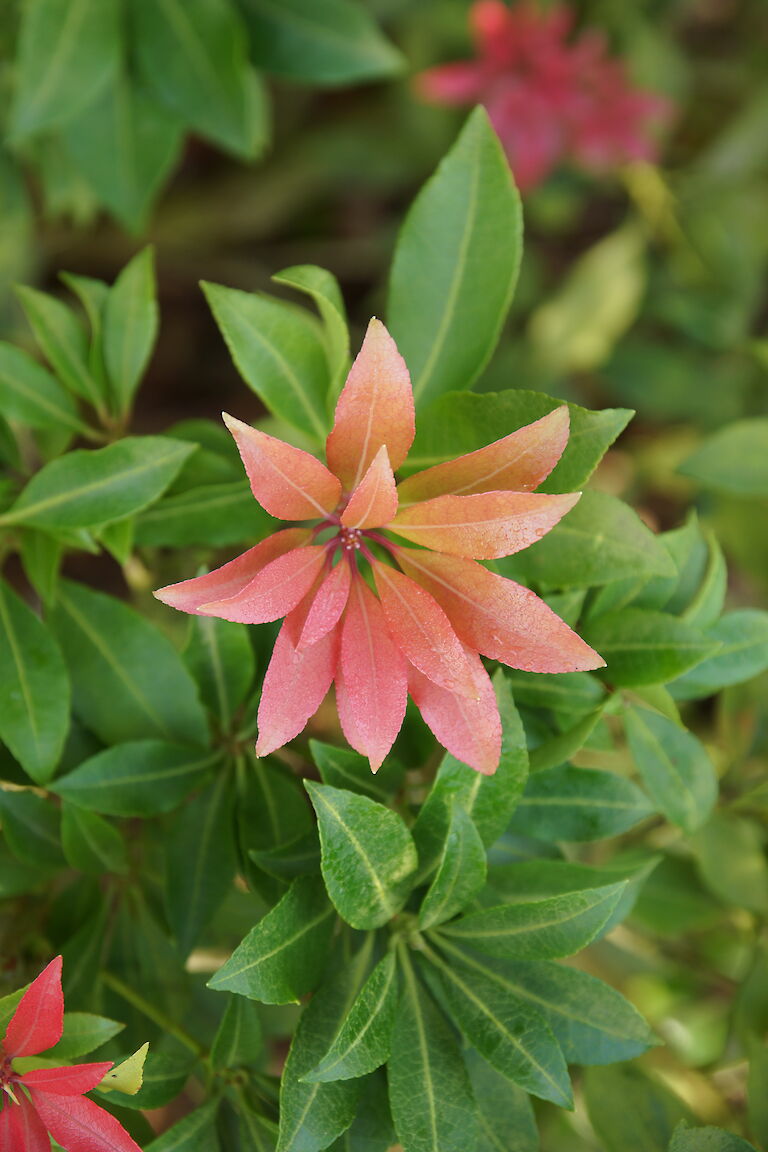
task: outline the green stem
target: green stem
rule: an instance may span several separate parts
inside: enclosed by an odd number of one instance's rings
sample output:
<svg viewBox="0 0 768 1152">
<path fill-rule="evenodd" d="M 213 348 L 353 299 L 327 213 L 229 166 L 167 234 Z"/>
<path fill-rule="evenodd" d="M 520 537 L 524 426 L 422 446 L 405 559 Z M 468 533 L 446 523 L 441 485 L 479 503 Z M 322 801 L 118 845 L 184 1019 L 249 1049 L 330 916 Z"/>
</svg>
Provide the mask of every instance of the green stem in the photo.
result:
<svg viewBox="0 0 768 1152">
<path fill-rule="evenodd" d="M 164 1031 L 173 1036 L 202 1060 L 206 1058 L 205 1050 L 203 1046 L 159 1009 L 147 1001 L 137 992 L 118 977 L 106 971 L 102 971 L 101 978 L 106 985 L 134 1007 L 146 1017 L 154 1022 Z"/>
</svg>

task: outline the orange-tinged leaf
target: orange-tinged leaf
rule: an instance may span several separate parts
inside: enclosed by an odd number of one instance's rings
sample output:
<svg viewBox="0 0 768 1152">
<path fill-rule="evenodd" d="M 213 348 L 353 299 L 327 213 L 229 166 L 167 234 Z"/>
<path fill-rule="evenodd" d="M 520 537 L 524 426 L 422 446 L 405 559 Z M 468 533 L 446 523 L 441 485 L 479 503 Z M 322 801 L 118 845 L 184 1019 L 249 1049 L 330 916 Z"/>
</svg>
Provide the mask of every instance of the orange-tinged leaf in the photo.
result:
<svg viewBox="0 0 768 1152">
<path fill-rule="evenodd" d="M 528 671 L 552 673 L 596 669 L 606 663 L 537 596 L 523 586 L 489 571 L 477 562 L 423 550 L 419 551 L 397 547 L 396 559 L 404 570 L 435 596 L 446 612 L 458 636 L 472 649 L 515 668 Z"/>
<path fill-rule="evenodd" d="M 327 457 L 329 469 L 341 480 L 347 492 L 355 489 L 381 447 L 386 445 L 392 470 L 396 470 L 404 462 L 414 438 L 415 426 L 413 394 L 408 370 L 385 326 L 375 318 L 370 321 L 364 341 L 337 402 L 334 426 L 327 440 Z"/>
<path fill-rule="evenodd" d="M 409 661 L 427 677 L 450 692 L 473 698 L 478 698 L 480 690 L 477 678 L 477 666 L 471 661 L 444 611 L 432 595 L 403 573 L 378 562 L 374 562 L 373 569 L 377 589 L 390 634 L 394 637 L 398 646 Z"/>
<path fill-rule="evenodd" d="M 339 642 L 339 629 L 333 627 L 311 646 L 297 649 L 292 640 L 293 622 L 289 616 L 280 630 L 264 680 L 258 712 L 258 738 L 256 746 L 257 755 L 264 756 L 285 744 L 299 734 L 322 703 L 331 685 L 336 670 Z M 301 612 L 301 606 L 294 611 Z"/>
<path fill-rule="evenodd" d="M 377 527 L 386 523 L 395 516 L 398 506 L 397 492 L 394 475 L 389 461 L 386 446 L 382 445 L 370 465 L 363 478 L 353 492 L 348 504 L 341 516 L 341 522 L 346 528 L 361 529 Z"/>
<path fill-rule="evenodd" d="M 260 570 L 251 582 L 237 594 L 229 598 L 202 604 L 199 609 L 199 613 L 237 622 L 253 624 L 274 621 L 288 614 L 309 592 L 325 561 L 326 551 L 323 546 L 305 546 L 293 550 L 272 561 Z"/>
<path fill-rule="evenodd" d="M 70 1152 L 141 1152 L 140 1148 L 124 1129 L 117 1119 L 86 1097 L 76 1096 L 65 1098 L 50 1093 L 33 1089 L 32 1098 L 39 1115 L 55 1140 Z"/>
<path fill-rule="evenodd" d="M 402 505 L 449 494 L 466 495 L 499 490 L 529 491 L 538 487 L 550 473 L 564 451 L 569 436 L 569 410 L 563 405 L 536 421 L 480 449 L 414 474 L 400 484 L 397 491 Z"/>
<path fill-rule="evenodd" d="M 30 1071 L 24 1074 L 22 1078 L 24 1084 L 29 1088 L 35 1088 L 58 1095 L 77 1095 L 93 1090 L 112 1067 L 112 1061 L 98 1063 L 84 1064 L 65 1067 L 45 1068 Z"/>
<path fill-rule="evenodd" d="M 217 600 L 228 599 L 243 590 L 266 565 L 278 557 L 304 544 L 311 537 L 311 530 L 304 528 L 284 529 L 271 535 L 252 548 L 212 572 L 162 588 L 154 592 L 154 596 L 164 603 L 181 611 L 198 614 L 202 605 Z"/>
<path fill-rule="evenodd" d="M 297 647 L 302 648 L 315 644 L 325 636 L 339 621 L 348 600 L 351 578 L 351 567 L 347 557 L 342 557 L 341 561 L 326 575 L 313 598 L 300 630 Z"/>
<path fill-rule="evenodd" d="M 339 717 L 345 736 L 352 748 L 369 758 L 372 771 L 377 771 L 390 749 L 402 725 L 407 699 L 407 666 L 404 656 L 389 635 L 381 606 L 363 579 L 356 575 L 353 579 L 349 599 L 342 623 L 341 650 L 336 680 L 336 695 Z"/>
<path fill-rule="evenodd" d="M 549 532 L 579 499 L 580 493 L 553 495 L 539 493 L 495 491 L 466 496 L 445 495 L 401 509 L 387 528 L 414 543 L 456 556 L 484 559 L 503 557 L 528 547 Z"/>
<path fill-rule="evenodd" d="M 490 679 L 477 655 L 473 656 L 476 662 L 476 680 L 479 690 L 477 699 L 469 699 L 440 687 L 416 669 L 409 669 L 409 691 L 423 718 L 441 744 L 457 759 L 479 772 L 488 775 L 495 773 L 499 763 L 502 731 L 497 701 Z"/>
<path fill-rule="evenodd" d="M 27 988 L 7 1026 L 3 1044 L 5 1054 L 11 1058 L 35 1055 L 55 1045 L 62 1036 L 64 1007 L 61 983 L 62 957 L 55 957 Z"/>
<path fill-rule="evenodd" d="M 336 508 L 341 494 L 341 485 L 335 476 L 315 457 L 304 451 L 266 434 L 224 413 L 223 420 L 234 438 L 247 473 L 254 497 L 271 515 L 284 520 L 322 519 Z"/>
</svg>

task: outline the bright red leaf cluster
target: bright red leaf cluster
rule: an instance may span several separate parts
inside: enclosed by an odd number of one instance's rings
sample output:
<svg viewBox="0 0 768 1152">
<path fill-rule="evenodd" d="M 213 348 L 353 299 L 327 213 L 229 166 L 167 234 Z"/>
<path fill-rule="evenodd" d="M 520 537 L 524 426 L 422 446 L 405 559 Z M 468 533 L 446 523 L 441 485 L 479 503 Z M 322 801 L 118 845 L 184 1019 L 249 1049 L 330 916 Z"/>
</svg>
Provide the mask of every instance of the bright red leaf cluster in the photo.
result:
<svg viewBox="0 0 768 1152">
<path fill-rule="evenodd" d="M 13 1068 L 15 1059 L 35 1056 L 56 1044 L 62 1036 L 64 1007 L 61 980 L 62 958 L 57 956 L 30 985 L 21 999 L 9 1023 L 0 1047 L 0 1149 L 4 1152 L 50 1152 L 49 1134 L 68 1152 L 141 1152 L 140 1148 L 115 1118 L 83 1095 L 97 1086 L 112 1066 L 112 1061 L 61 1067 L 44 1067 L 20 1073 Z"/>
<path fill-rule="evenodd" d="M 572 40 L 567 39 L 573 24 L 573 12 L 563 4 L 541 9 L 534 3 L 525 2 L 509 7 L 500 0 L 478 0 L 471 9 L 470 21 L 476 49 L 476 59 L 442 65 L 420 75 L 416 82 L 419 93 L 430 102 L 453 105 L 483 103 L 506 151 L 518 185 L 523 192 L 540 184 L 561 161 L 568 160 L 588 170 L 607 170 L 630 160 L 652 160 L 656 156 L 654 130 L 670 118 L 671 104 L 660 96 L 632 87 L 622 61 L 608 56 L 604 35 L 592 28 Z"/>
<path fill-rule="evenodd" d="M 337 403 L 334 426 L 327 440 L 327 467 L 309 454 L 225 415 L 258 502 L 276 518 L 316 523 L 281 530 L 216 571 L 157 591 L 158 598 L 179 610 L 247 623 L 262 623 L 285 617 L 265 679 L 259 708 L 257 754 L 267 755 L 300 733 L 335 682 L 338 713 L 347 741 L 378 769 L 400 731 L 409 692 L 435 736 L 454 756 L 483 773 L 494 772 L 500 756 L 501 726 L 494 691 L 479 654 L 531 672 L 558 672 L 598 668 L 604 662 L 536 594 L 476 562 L 512 554 L 542 538 L 577 501 L 579 494 L 552 495 L 532 492 L 553 469 L 567 442 L 569 423 L 566 406 L 484 448 L 396 482 L 394 472 L 404 464 L 415 433 L 413 394 L 408 370 L 384 324 L 374 319 Z M 370 566 L 370 582 L 361 574 L 361 559 Z"/>
</svg>

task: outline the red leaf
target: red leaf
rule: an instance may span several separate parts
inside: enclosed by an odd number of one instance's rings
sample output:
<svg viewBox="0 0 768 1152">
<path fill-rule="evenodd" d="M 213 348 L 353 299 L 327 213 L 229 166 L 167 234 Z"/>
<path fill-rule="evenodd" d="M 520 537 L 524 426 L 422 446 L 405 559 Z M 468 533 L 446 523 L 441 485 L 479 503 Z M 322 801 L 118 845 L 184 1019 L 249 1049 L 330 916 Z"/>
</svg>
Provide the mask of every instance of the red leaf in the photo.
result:
<svg viewBox="0 0 768 1152">
<path fill-rule="evenodd" d="M 483 774 L 493 774 L 498 766 L 501 748 L 501 723 L 495 694 L 491 681 L 476 655 L 476 679 L 479 689 L 478 699 L 470 699 L 445 690 L 415 669 L 409 669 L 409 690 L 425 721 L 441 744 L 457 759 Z"/>
<path fill-rule="evenodd" d="M 263 756 L 282 746 L 300 733 L 322 703 L 331 685 L 336 667 L 338 651 L 338 630 L 334 628 L 310 646 L 297 649 L 292 640 L 293 622 L 289 616 L 284 623 L 278 636 L 264 680 L 258 712 L 258 738 L 256 746 L 256 755 Z M 301 605 L 295 612 L 302 613 Z"/>
<path fill-rule="evenodd" d="M 200 614 L 216 616 L 226 620 L 252 624 L 269 622 L 287 615 L 303 598 L 311 588 L 322 567 L 327 553 L 323 546 L 307 546 L 293 549 L 264 566 L 250 582 L 237 594 L 227 599 L 216 600 L 200 605 L 199 610 Z"/>
<path fill-rule="evenodd" d="M 61 979 L 62 957 L 53 959 L 27 989 L 8 1024 L 3 1044 L 4 1051 L 10 1058 L 35 1055 L 51 1047 L 58 1042 L 62 1035 L 64 1006 Z"/>
<path fill-rule="evenodd" d="M 299 648 L 315 644 L 325 636 L 338 622 L 347 603 L 351 580 L 351 566 L 345 556 L 326 576 L 322 582 L 301 625 L 296 645 Z"/>
<path fill-rule="evenodd" d="M 407 683 L 406 662 L 400 650 L 390 637 L 381 605 L 362 578 L 356 574 L 352 582 L 349 601 L 343 618 L 340 657 L 336 680 L 337 707 L 342 728 L 349 743 L 354 749 L 369 758 L 372 770 L 377 771 L 391 747 L 402 725 L 407 698 Z"/>
<path fill-rule="evenodd" d="M 56 1141 L 69 1152 L 142 1152 L 117 1119 L 84 1096 L 63 1097 L 33 1088 L 32 1099 L 40 1117 Z"/>
<path fill-rule="evenodd" d="M 2 1101 L 2 1110 L 0 1110 L 0 1151 L 5 1152 L 50 1152 L 51 1146 L 49 1137 L 45 1127 L 30 1101 L 23 1093 L 18 1093 L 19 1105 L 14 1104 L 6 1096 Z"/>
<path fill-rule="evenodd" d="M 96 1087 L 112 1066 L 112 1061 L 33 1070 L 23 1074 L 20 1079 L 30 1089 L 34 1088 L 60 1095 L 77 1095 L 90 1091 Z"/>
<path fill-rule="evenodd" d="M 320 461 L 308 453 L 251 427 L 223 412 L 223 419 L 235 440 L 248 476 L 254 497 L 271 515 L 284 520 L 322 519 L 336 508 L 341 494 L 341 483 Z"/>
<path fill-rule="evenodd" d="M 390 465 L 386 447 L 383 445 L 374 458 L 360 483 L 355 489 L 341 517 L 342 524 L 347 528 L 362 529 L 377 527 L 386 523 L 395 516 L 398 506 L 398 499 L 394 476 Z"/>
</svg>

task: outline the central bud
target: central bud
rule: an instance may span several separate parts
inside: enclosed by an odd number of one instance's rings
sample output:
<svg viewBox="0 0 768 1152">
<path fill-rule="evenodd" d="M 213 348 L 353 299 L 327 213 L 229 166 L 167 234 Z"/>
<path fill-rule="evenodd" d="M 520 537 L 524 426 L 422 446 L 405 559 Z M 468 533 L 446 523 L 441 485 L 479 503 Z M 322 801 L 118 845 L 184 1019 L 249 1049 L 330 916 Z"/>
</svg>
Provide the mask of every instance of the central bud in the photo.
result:
<svg viewBox="0 0 768 1152">
<path fill-rule="evenodd" d="M 360 529 L 343 527 L 339 531 L 338 538 L 342 548 L 347 552 L 351 552 L 360 549 L 363 535 Z"/>
</svg>

